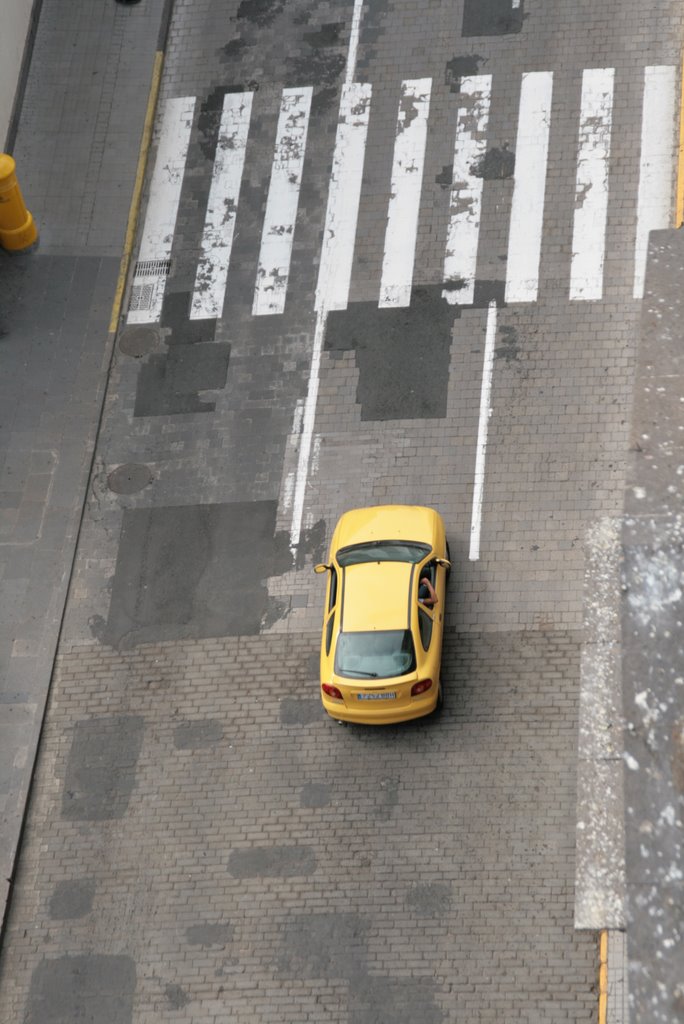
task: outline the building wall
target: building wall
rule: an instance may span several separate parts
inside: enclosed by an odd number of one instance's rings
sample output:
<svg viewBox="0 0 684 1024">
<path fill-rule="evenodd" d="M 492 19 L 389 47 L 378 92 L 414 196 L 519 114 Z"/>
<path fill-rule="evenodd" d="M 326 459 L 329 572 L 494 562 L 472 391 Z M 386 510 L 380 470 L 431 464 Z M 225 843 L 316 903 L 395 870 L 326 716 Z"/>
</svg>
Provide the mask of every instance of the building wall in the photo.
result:
<svg viewBox="0 0 684 1024">
<path fill-rule="evenodd" d="M 34 0 L 2 0 L 0 14 L 0 148 L 4 149 L 19 81 L 27 36 L 29 31 Z"/>
</svg>

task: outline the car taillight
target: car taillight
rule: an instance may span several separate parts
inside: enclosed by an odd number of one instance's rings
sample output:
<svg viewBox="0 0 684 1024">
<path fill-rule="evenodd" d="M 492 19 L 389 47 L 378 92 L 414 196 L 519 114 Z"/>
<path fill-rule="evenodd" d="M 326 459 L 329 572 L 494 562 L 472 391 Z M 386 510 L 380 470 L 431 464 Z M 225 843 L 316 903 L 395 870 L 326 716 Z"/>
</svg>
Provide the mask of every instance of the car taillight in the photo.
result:
<svg viewBox="0 0 684 1024">
<path fill-rule="evenodd" d="M 343 699 L 341 691 L 333 685 L 322 683 L 322 689 L 325 694 L 331 698 L 339 700 Z"/>
<path fill-rule="evenodd" d="M 414 684 L 411 689 L 411 696 L 416 696 L 421 694 L 427 691 L 432 685 L 432 680 L 428 679 L 426 680 L 420 681 Z"/>
</svg>

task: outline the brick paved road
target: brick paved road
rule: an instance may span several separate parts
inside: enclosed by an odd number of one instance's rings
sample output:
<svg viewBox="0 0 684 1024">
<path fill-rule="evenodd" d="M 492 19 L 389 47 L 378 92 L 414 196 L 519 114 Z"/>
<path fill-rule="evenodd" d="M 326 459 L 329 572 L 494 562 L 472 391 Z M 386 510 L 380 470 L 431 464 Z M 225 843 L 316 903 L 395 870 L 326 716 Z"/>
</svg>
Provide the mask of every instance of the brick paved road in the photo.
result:
<svg viewBox="0 0 684 1024">
<path fill-rule="evenodd" d="M 54 1024 L 97 1005 L 98 1023 L 342 1020 L 351 1024 L 593 1020 L 596 1012 L 596 935 L 573 931 L 576 755 L 585 533 L 595 520 L 620 513 L 637 303 L 633 296 L 644 68 L 677 65 L 675 12 L 601 7 L 579 20 L 569 8 L 438 3 L 365 3 L 355 80 L 374 86 L 348 309 L 327 315 L 299 545 L 290 547 L 311 356 L 317 334 L 314 294 L 353 4 L 206 1 L 176 4 L 162 100 L 195 97 L 170 254 L 160 247 L 164 301 L 159 319 L 120 335 L 6 944 L 1 997 L 15 1019 Z M 311 571 L 342 508 L 383 501 L 427 502 L 444 512 L 454 557 L 445 660 L 447 707 L 439 720 L 374 732 L 335 726 L 318 709 L 315 666 L 321 587 Z M 487 309 L 504 301 L 514 182 L 507 154 L 515 145 L 522 74 L 542 69 L 554 74 L 538 296 L 499 308 L 480 561 L 467 560 Z M 594 67 L 615 68 L 613 160 L 601 302 L 569 299 L 582 76 Z M 441 296 L 459 82 L 475 74 L 492 74 L 491 114 L 474 301 L 461 309 Z M 282 90 L 314 86 L 285 311 L 268 317 L 251 312 Z M 432 81 L 411 306 L 378 309 L 389 193 L 402 81 Z M 223 316 L 212 320 L 189 319 L 224 94 L 254 93 Z M 138 267 L 135 302 L 144 305 L 148 283 Z"/>
</svg>

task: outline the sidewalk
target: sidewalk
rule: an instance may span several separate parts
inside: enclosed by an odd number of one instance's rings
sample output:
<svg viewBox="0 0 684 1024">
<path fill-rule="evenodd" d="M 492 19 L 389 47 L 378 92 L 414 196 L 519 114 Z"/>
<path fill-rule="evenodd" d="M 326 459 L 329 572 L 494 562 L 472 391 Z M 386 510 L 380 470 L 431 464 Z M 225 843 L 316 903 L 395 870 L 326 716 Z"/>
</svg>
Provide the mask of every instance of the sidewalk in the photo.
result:
<svg viewBox="0 0 684 1024">
<path fill-rule="evenodd" d="M 57 0 L 43 0 L 14 150 L 20 186 L 40 231 L 40 245 L 32 254 L 0 255 L 0 705 L 0 903 L 4 917 L 49 687 L 107 379 L 113 339 L 109 329 L 156 52 L 165 33 L 168 0 L 146 0 L 131 7 L 108 0 L 75 0 L 66 6 Z"/>
</svg>

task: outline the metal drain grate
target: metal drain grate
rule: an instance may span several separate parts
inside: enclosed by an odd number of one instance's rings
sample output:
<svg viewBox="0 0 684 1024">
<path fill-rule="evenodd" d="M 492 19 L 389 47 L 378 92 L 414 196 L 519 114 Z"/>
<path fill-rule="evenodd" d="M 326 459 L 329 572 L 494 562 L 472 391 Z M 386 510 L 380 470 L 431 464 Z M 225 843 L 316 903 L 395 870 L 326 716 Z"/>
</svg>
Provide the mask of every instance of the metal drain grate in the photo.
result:
<svg viewBox="0 0 684 1024">
<path fill-rule="evenodd" d="M 165 280 L 169 276 L 171 267 L 171 260 L 149 260 L 136 263 L 129 305 L 129 312 L 148 312 L 154 310 L 158 303 L 157 296 L 160 283 L 162 295 L 164 288 Z"/>
</svg>

